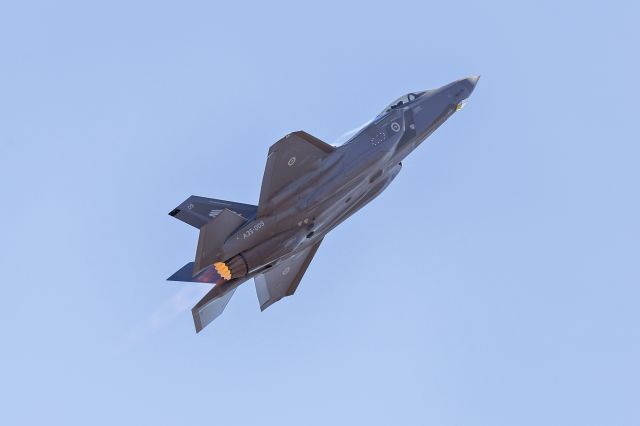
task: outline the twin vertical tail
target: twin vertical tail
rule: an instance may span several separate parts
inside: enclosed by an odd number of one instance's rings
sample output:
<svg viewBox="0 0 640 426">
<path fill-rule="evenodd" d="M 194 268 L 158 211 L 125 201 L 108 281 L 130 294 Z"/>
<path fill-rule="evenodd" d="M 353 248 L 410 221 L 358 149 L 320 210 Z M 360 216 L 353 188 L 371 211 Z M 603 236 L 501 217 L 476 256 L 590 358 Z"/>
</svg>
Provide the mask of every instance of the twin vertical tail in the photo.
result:
<svg viewBox="0 0 640 426">
<path fill-rule="evenodd" d="M 188 263 L 170 277 L 168 281 L 198 282 L 216 285 L 196 305 L 192 310 L 197 333 L 214 319 L 221 314 L 238 286 L 248 278 L 248 265 L 242 255 L 237 255 L 225 260 L 223 246 L 225 240 L 248 220 L 255 216 L 257 206 L 192 196 L 168 214 L 200 229 L 195 262 Z"/>
</svg>

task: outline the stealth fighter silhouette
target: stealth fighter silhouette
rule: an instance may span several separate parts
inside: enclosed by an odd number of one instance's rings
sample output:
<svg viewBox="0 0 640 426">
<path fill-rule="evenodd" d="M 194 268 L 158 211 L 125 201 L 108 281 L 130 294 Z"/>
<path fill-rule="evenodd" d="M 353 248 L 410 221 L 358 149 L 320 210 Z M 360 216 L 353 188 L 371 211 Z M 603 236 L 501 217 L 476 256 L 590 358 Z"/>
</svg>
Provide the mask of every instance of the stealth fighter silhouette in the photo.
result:
<svg viewBox="0 0 640 426">
<path fill-rule="evenodd" d="M 438 89 L 411 93 L 397 99 L 341 146 L 333 146 L 303 131 L 289 133 L 269 148 L 258 206 L 195 196 L 191 196 L 168 214 L 200 230 L 195 259 L 173 274 L 168 280 L 215 284 L 213 288 L 191 309 L 197 333 L 222 313 L 234 292 L 245 281 L 254 278 L 261 311 L 284 297 L 293 295 L 312 259 L 326 234 L 381 193 L 400 172 L 404 158 L 460 108 L 473 91 L 479 78 L 475 76 L 453 82 Z"/>
</svg>

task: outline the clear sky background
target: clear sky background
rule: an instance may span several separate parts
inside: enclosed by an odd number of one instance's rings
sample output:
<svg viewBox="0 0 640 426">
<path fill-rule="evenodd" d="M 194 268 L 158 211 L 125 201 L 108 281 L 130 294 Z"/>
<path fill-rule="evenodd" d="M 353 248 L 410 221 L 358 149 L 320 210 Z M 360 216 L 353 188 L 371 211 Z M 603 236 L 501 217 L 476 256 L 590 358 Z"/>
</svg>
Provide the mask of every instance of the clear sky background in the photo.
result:
<svg viewBox="0 0 640 426">
<path fill-rule="evenodd" d="M 326 2 L 292 2 L 119 1 L 5 2 L 0 7 L 0 261 L 3 273 L 0 318 L 0 420 L 1 424 L 110 425 L 236 425 L 640 425 L 640 139 L 638 135 L 640 12 L 636 2 Z M 434 88 L 474 73 L 483 75 L 469 103 L 405 161 L 403 171 L 386 192 L 326 238 L 295 295 L 260 313 L 252 282 L 240 288 L 221 318 L 196 336 L 189 311 L 208 286 L 163 281 L 194 256 L 198 231 L 166 214 L 191 194 L 257 204 L 267 148 L 286 133 L 301 129 L 329 142 L 377 114 L 387 103 L 406 92 Z"/>
</svg>

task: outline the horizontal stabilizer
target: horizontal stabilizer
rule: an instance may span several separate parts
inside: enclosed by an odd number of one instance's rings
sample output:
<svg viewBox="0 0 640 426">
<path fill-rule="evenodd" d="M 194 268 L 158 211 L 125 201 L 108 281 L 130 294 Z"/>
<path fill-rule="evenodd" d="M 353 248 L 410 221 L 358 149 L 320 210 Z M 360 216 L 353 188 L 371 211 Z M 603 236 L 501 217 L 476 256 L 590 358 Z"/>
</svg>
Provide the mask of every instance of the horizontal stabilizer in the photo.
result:
<svg viewBox="0 0 640 426">
<path fill-rule="evenodd" d="M 206 303 L 202 303 L 202 301 L 192 309 L 192 313 L 196 330 L 196 333 L 198 333 L 216 318 L 221 315 L 234 293 L 236 288 L 234 288 L 226 293 L 210 300 L 206 301 Z M 216 288 L 210 291 L 213 292 Z M 207 298 L 205 297 L 203 301 Z"/>
<path fill-rule="evenodd" d="M 261 310 L 263 311 L 270 306 L 284 297 L 293 295 L 316 252 L 322 240 L 297 253 L 278 264 L 264 273 L 255 277 L 255 284 Z"/>
<path fill-rule="evenodd" d="M 257 206 L 247 204 L 196 196 L 191 196 L 168 214 L 198 229 L 219 215 L 225 209 L 230 210 L 241 216 L 246 220 L 253 218 L 256 214 Z"/>
<path fill-rule="evenodd" d="M 206 294 L 192 309 L 192 313 L 196 332 L 200 332 L 205 327 L 220 315 L 221 315 L 238 286 L 248 279 L 244 277 L 235 280 L 227 281 L 217 285 Z"/>
<path fill-rule="evenodd" d="M 193 282 L 193 270 L 194 262 L 189 262 L 176 272 L 167 279 L 167 281 L 172 281 Z"/>
<path fill-rule="evenodd" d="M 225 281 L 217 272 L 214 266 L 211 265 L 194 275 L 194 262 L 189 262 L 166 280 L 169 281 L 194 282 L 215 284 Z"/>
</svg>

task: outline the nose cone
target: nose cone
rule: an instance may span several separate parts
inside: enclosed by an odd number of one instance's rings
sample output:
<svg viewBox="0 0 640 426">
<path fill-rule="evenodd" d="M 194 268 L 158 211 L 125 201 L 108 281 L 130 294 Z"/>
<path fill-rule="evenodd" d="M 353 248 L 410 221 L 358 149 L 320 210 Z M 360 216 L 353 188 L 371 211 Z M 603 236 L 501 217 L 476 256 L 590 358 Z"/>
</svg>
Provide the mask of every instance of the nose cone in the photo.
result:
<svg viewBox="0 0 640 426">
<path fill-rule="evenodd" d="M 477 76 L 472 76 L 465 79 L 469 88 L 469 95 L 472 93 L 475 88 L 480 78 L 480 75 L 475 75 Z"/>
<path fill-rule="evenodd" d="M 434 123 L 442 123 L 441 119 L 443 111 L 449 113 L 453 107 L 456 112 L 464 105 L 464 101 L 471 95 L 481 76 L 476 75 L 454 81 L 440 88 L 423 92 L 415 105 L 414 112 L 414 117 L 417 135 L 428 131 L 432 127 Z"/>
<path fill-rule="evenodd" d="M 475 87 L 480 78 L 480 75 L 475 75 L 477 76 L 472 76 L 465 79 L 474 87 Z"/>
<path fill-rule="evenodd" d="M 479 80 L 480 76 L 472 76 L 456 81 L 452 87 L 453 91 L 453 95 L 457 101 L 462 101 L 468 98 L 471 94 L 475 88 Z"/>
<path fill-rule="evenodd" d="M 467 99 L 472 93 L 479 80 L 480 76 L 471 76 L 453 82 L 438 89 L 438 92 L 444 94 L 450 103 L 459 103 Z"/>
</svg>

